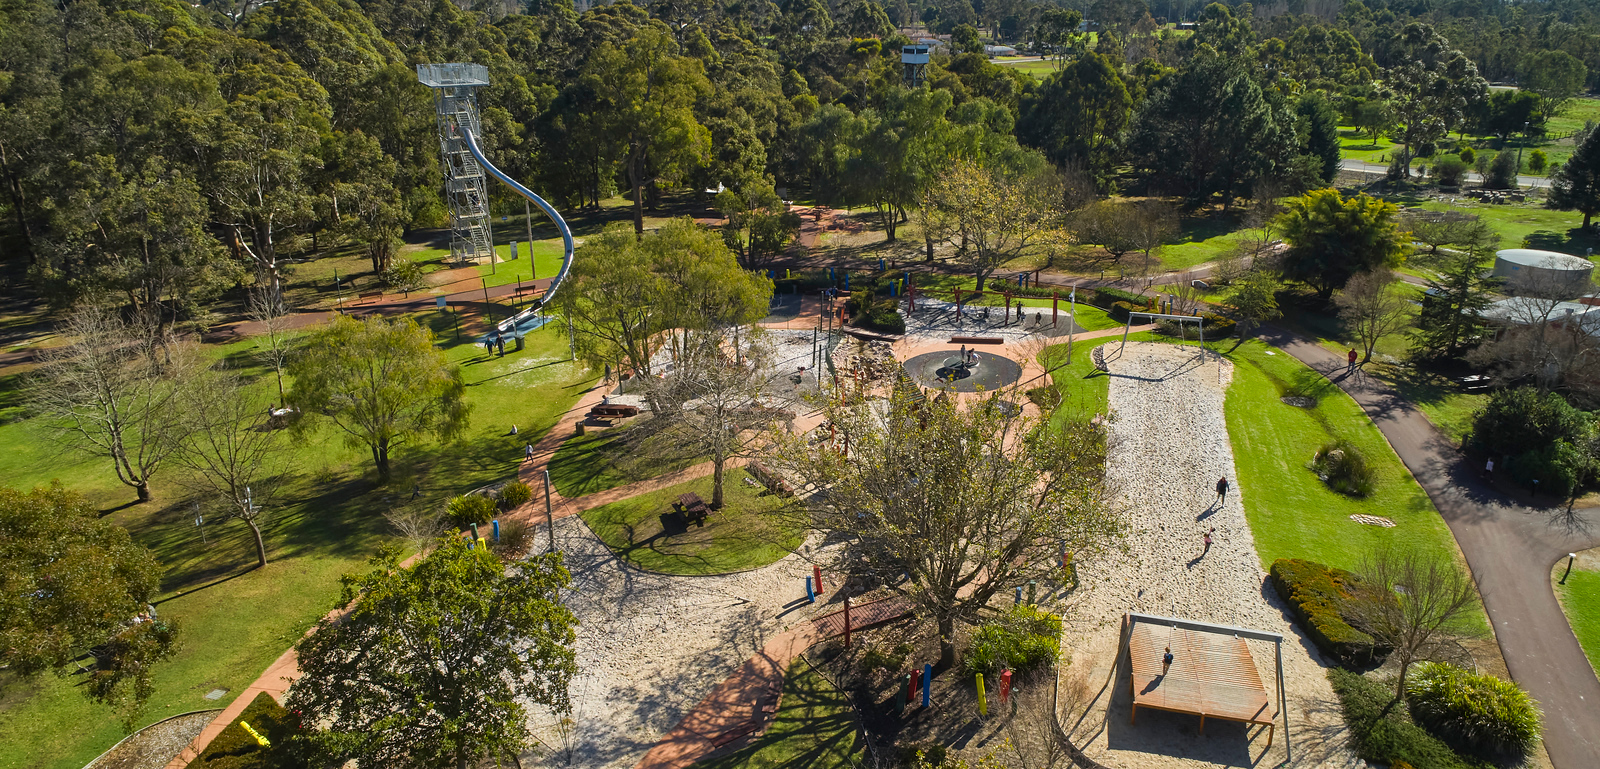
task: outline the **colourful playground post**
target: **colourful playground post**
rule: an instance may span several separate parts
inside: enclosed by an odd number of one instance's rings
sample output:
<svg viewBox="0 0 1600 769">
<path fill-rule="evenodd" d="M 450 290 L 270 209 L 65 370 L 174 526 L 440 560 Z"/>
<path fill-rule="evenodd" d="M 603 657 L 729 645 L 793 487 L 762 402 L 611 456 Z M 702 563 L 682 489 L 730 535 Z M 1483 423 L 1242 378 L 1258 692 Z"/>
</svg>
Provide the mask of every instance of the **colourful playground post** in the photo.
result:
<svg viewBox="0 0 1600 769">
<path fill-rule="evenodd" d="M 498 519 L 493 519 L 492 524 L 492 530 L 494 541 L 499 543 L 500 537 L 500 525 Z"/>
<path fill-rule="evenodd" d="M 809 576 L 805 578 L 808 603 L 814 603 L 816 598 L 816 592 L 813 585 L 813 579 Z"/>
<path fill-rule="evenodd" d="M 813 565 L 813 575 L 815 579 L 815 587 L 817 594 L 821 594 L 825 592 L 822 579 L 821 571 L 819 565 Z"/>
<path fill-rule="evenodd" d="M 847 595 L 844 600 L 843 619 L 844 634 L 843 632 L 845 646 L 848 650 L 851 644 L 851 632 L 850 599 Z"/>
<path fill-rule="evenodd" d="M 931 663 L 925 663 L 922 675 L 923 680 L 922 695 L 922 707 L 926 708 L 931 706 L 931 689 L 932 667 Z"/>
<path fill-rule="evenodd" d="M 980 716 L 987 717 L 987 711 L 986 694 L 984 684 L 984 679 L 981 673 L 976 674 L 976 688 L 978 700 L 978 705 Z"/>
<path fill-rule="evenodd" d="M 1057 326 L 1057 321 L 1059 298 L 1059 290 L 1053 291 L 1052 304 L 1052 327 Z"/>
<path fill-rule="evenodd" d="M 1008 669 L 1002 672 L 1000 683 L 1000 698 L 1003 705 L 1008 703 L 1012 680 L 1012 671 Z"/>
</svg>

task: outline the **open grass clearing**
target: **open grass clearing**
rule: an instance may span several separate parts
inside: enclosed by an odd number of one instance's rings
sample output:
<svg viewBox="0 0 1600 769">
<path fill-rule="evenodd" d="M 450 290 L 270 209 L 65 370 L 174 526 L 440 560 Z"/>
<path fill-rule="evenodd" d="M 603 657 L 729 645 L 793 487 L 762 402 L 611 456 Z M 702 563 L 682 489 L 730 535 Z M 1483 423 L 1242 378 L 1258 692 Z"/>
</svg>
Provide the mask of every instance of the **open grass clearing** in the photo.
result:
<svg viewBox="0 0 1600 769">
<path fill-rule="evenodd" d="M 1571 574 L 1566 574 L 1567 558 L 1558 561 L 1552 571 L 1552 583 L 1566 617 L 1593 669 L 1600 672 L 1600 548 L 1580 552 Z"/>
<path fill-rule="evenodd" d="M 86 496 L 155 553 L 165 568 L 157 610 L 181 623 L 179 655 L 155 668 L 155 691 L 140 725 L 187 711 L 226 706 L 338 599 L 340 574 L 356 570 L 391 534 L 382 512 L 419 494 L 416 504 L 441 504 L 450 496 L 514 475 L 525 443 L 548 430 L 594 378 L 567 361 L 565 331 L 553 328 L 530 334 L 526 351 L 490 358 L 472 344 L 440 339 L 451 359 L 463 365 L 469 402 L 473 404 L 472 424 L 461 440 L 448 444 L 425 442 L 400 449 L 395 458 L 395 478 L 386 486 L 375 483 L 366 449 L 349 447 L 331 427 L 296 440 L 297 469 L 274 490 L 268 504 L 277 509 L 263 527 L 271 561 L 265 569 L 253 570 L 254 550 L 247 528 L 238 522 L 207 522 L 202 537 L 187 498 L 169 476 L 157 476 L 154 503 L 134 506 L 132 492 L 116 482 L 106 462 L 59 454 L 47 436 L 16 406 L 19 377 L 0 379 L 0 478 L 22 489 L 58 479 Z M 70 680 L 49 675 L 9 688 L 0 698 L 0 766 L 30 769 L 78 769 L 123 736 L 110 710 L 87 702 Z M 264 402 L 277 393 L 273 378 L 256 363 L 249 340 L 207 349 L 256 382 Z M 416 317 L 437 330 L 448 327 L 448 316 L 433 311 Z M 202 695 L 218 687 L 229 691 L 220 701 L 205 700 Z M 519 436 L 508 435 L 512 423 L 519 425 Z"/>
<path fill-rule="evenodd" d="M 665 432 L 642 415 L 626 426 L 593 432 L 570 438 L 558 448 L 549 465 L 551 480 L 557 491 L 565 498 L 571 499 L 685 469 L 706 459 L 678 443 L 670 432 Z"/>
<path fill-rule="evenodd" d="M 790 667 L 785 677 L 780 706 L 766 732 L 748 745 L 729 754 L 697 762 L 696 769 L 831 769 L 854 766 L 858 734 L 848 695 L 838 690 L 803 659 L 797 659 Z"/>
<path fill-rule="evenodd" d="M 670 574 L 689 575 L 723 574 L 757 568 L 779 561 L 800 545 L 804 532 L 771 513 L 780 505 L 742 469 L 731 469 L 726 472 L 724 509 L 711 513 L 702 526 L 680 526 L 670 504 L 685 492 L 693 492 L 710 503 L 713 483 L 709 476 L 584 511 L 580 515 L 593 532 L 621 558 L 644 570 Z"/>
</svg>

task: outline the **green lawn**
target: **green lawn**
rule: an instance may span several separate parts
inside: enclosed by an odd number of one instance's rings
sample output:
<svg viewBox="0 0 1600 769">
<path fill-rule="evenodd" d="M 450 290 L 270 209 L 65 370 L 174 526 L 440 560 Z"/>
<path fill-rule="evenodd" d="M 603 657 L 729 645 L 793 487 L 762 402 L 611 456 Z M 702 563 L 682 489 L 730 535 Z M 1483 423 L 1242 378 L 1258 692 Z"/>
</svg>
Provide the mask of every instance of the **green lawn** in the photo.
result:
<svg viewBox="0 0 1600 769">
<path fill-rule="evenodd" d="M 549 466 L 552 483 L 563 497 L 570 499 L 681 470 L 706 459 L 677 444 L 671 435 L 653 429 L 647 420 L 625 427 L 598 431 L 569 439 L 558 448 Z"/>
<path fill-rule="evenodd" d="M 1283 352 L 1252 340 L 1228 355 L 1235 363 L 1233 382 L 1227 394 L 1227 422 L 1247 515 L 1264 568 L 1279 558 L 1304 558 L 1347 569 L 1356 567 L 1364 554 L 1382 545 L 1411 548 L 1454 560 L 1458 558 L 1452 536 L 1426 495 L 1358 404 L 1325 378 Z M 1321 446 L 1339 439 L 1348 440 L 1357 447 L 1375 473 L 1375 493 L 1364 500 L 1332 491 L 1304 466 Z M 1397 522 L 1394 528 L 1361 525 L 1347 518 L 1356 513 L 1386 517 Z M 1315 397 L 1318 403 L 1309 409 L 1283 404 L 1279 398 L 1291 394 Z"/>
<path fill-rule="evenodd" d="M 1232 219 L 1219 213 L 1207 216 L 1185 217 L 1181 222 L 1180 235 L 1157 252 L 1161 270 L 1169 271 L 1190 269 L 1198 265 L 1218 259 L 1236 246 L 1234 235 L 1240 225 Z"/>
<path fill-rule="evenodd" d="M 781 704 L 768 731 L 748 745 L 732 753 L 695 763 L 697 769 L 758 769 L 782 767 L 786 769 L 831 769 L 855 766 L 857 731 L 847 694 L 838 690 L 801 658 L 790 666 L 784 682 Z"/>
<path fill-rule="evenodd" d="M 59 455 L 42 432 L 15 407 L 18 378 L 0 379 L 0 479 L 24 489 L 57 478 L 82 493 L 157 555 L 165 568 L 158 610 L 181 623 L 179 655 L 155 668 L 155 691 L 141 725 L 186 711 L 225 706 L 333 604 L 339 593 L 338 575 L 358 568 L 391 534 L 382 512 L 422 492 L 417 504 L 440 504 L 450 496 L 512 475 L 522 457 L 522 446 L 547 431 L 593 379 L 567 361 L 565 333 L 555 328 L 530 335 L 527 351 L 489 359 L 475 345 L 445 343 L 449 357 L 463 365 L 473 422 L 461 440 L 446 445 L 430 441 L 402 447 L 394 459 L 396 477 L 387 487 L 375 483 L 366 449 L 349 447 L 330 427 L 296 440 L 297 471 L 274 489 L 265 531 L 271 562 L 264 570 L 249 570 L 255 559 L 246 527 L 233 522 L 206 523 L 203 541 L 186 498 L 168 477 L 157 476 L 155 503 L 134 506 L 132 492 L 116 482 L 105 463 Z M 6 690 L 0 703 L 0 766 L 30 769 L 78 769 L 123 736 L 110 710 L 88 703 L 68 680 L 48 675 Z M 276 386 L 249 354 L 247 341 L 209 350 L 255 380 L 265 400 Z M 435 328 L 445 327 L 448 317 L 431 311 L 418 317 Z M 228 696 L 213 702 L 201 696 L 215 688 L 228 689 Z M 518 424 L 521 435 L 509 436 L 510 424 Z"/>
<path fill-rule="evenodd" d="M 1566 559 L 1559 560 L 1552 573 L 1556 592 L 1571 627 L 1590 662 L 1592 668 L 1600 672 L 1600 557 L 1596 556 L 1597 551 L 1591 550 L 1581 554 L 1578 567 L 1574 569 L 1563 584 L 1558 581 L 1566 568 Z"/>
<path fill-rule="evenodd" d="M 1501 248 L 1520 248 L 1527 239 L 1534 247 L 1583 256 L 1588 248 L 1600 247 L 1600 240 L 1592 234 L 1576 232 L 1582 223 L 1582 214 L 1575 211 L 1556 211 L 1532 204 L 1492 205 L 1464 199 L 1452 205 L 1432 200 L 1421 204 L 1424 209 L 1436 211 L 1454 210 L 1477 215 L 1497 231 L 1501 238 Z"/>
<path fill-rule="evenodd" d="M 1349 126 L 1344 126 L 1339 129 L 1342 159 L 1361 160 L 1372 163 L 1387 163 L 1389 158 L 1385 157 L 1393 151 L 1396 146 L 1387 137 L 1381 134 L 1375 143 L 1368 134 L 1358 132 L 1356 128 Z"/>
<path fill-rule="evenodd" d="M 710 476 L 584 511 L 581 516 L 596 535 L 624 559 L 644 570 L 683 575 L 721 574 L 757 568 L 780 560 L 800 545 L 804 532 L 770 513 L 778 506 L 773 497 L 759 495 L 762 489 L 746 484 L 747 472 L 741 469 L 726 472 L 724 508 L 709 515 L 703 527 L 691 526 L 685 531 L 664 534 L 662 517 L 680 494 L 693 491 L 709 503 L 713 492 Z"/>
<path fill-rule="evenodd" d="M 1226 398 L 1226 417 L 1246 513 L 1264 568 L 1278 558 L 1307 558 L 1343 568 L 1356 567 L 1362 555 L 1379 544 L 1389 542 L 1457 559 L 1453 537 L 1425 494 L 1357 403 L 1328 381 L 1287 354 L 1254 340 L 1234 348 L 1232 340 L 1211 346 L 1235 362 L 1234 377 Z M 1377 492 L 1361 501 L 1332 491 L 1304 466 L 1319 447 L 1339 438 L 1348 439 L 1361 450 L 1377 474 Z M 1109 358 L 1121 340 L 1114 337 L 1076 346 L 1071 363 L 1055 374 L 1065 399 L 1057 414 L 1105 412 L 1109 380 L 1094 370 L 1090 355 L 1091 348 L 1106 343 Z M 1347 517 L 1357 512 L 1396 520 L 1394 529 L 1356 524 Z M 1317 406 L 1305 410 L 1279 401 L 1288 392 L 1312 394 L 1318 398 Z M 1161 338 L 1149 333 L 1131 335 L 1130 340 L 1150 341 Z M 1061 355 L 1063 345 L 1048 349 L 1046 355 Z"/>
</svg>

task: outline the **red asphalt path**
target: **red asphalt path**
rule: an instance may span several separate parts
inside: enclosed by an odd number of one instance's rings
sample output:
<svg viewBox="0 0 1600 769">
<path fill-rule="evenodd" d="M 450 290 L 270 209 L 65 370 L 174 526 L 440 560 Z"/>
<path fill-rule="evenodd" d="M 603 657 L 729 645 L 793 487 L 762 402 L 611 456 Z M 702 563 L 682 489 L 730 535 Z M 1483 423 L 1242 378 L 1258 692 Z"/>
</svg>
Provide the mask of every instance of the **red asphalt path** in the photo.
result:
<svg viewBox="0 0 1600 769">
<path fill-rule="evenodd" d="M 1346 375 L 1344 357 L 1306 339 L 1269 327 L 1259 337 L 1316 369 L 1350 395 L 1363 407 L 1431 498 L 1452 531 L 1472 571 L 1512 678 L 1538 700 L 1545 713 L 1544 743 L 1555 769 L 1593 769 L 1600 766 L 1600 685 L 1553 594 L 1550 584 L 1551 567 L 1568 553 L 1600 545 L 1600 508 L 1580 509 L 1568 518 L 1562 509 L 1529 507 L 1510 500 L 1484 483 L 1457 450 L 1417 408 L 1377 380 L 1359 373 Z"/>
</svg>

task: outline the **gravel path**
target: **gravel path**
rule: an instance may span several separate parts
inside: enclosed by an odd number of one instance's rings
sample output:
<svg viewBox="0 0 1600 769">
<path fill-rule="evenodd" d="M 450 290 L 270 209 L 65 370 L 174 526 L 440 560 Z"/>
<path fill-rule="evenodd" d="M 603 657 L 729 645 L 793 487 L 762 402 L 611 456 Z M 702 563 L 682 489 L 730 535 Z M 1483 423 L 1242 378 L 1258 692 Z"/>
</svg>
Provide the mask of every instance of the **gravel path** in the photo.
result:
<svg viewBox="0 0 1600 769">
<path fill-rule="evenodd" d="M 548 748 L 522 758 L 525 766 L 631 767 L 713 689 L 761 649 L 769 638 L 824 607 L 804 604 L 804 577 L 811 572 L 811 562 L 803 552 L 761 569 L 726 576 L 680 577 L 640 571 L 618 560 L 576 516 L 556 521 L 557 543 L 574 578 L 566 600 L 580 621 L 577 641 L 579 674 L 572 686 L 574 709 L 566 735 L 547 712 L 534 711 L 531 727 Z M 538 548 L 542 552 L 545 540 L 541 532 Z"/>
<path fill-rule="evenodd" d="M 1125 665 L 1113 670 L 1121 616 L 1128 611 L 1184 618 L 1284 634 L 1283 654 L 1294 766 L 1337 767 L 1355 766 L 1320 655 L 1294 628 L 1260 565 L 1241 504 L 1223 412 L 1225 390 L 1231 378 L 1233 364 L 1210 357 L 1201 362 L 1192 347 L 1137 342 L 1110 363 L 1113 454 L 1108 472 L 1130 517 L 1126 551 L 1080 567 L 1083 589 L 1068 614 L 1069 644 L 1075 647 L 1064 690 L 1083 692 L 1079 704 L 1063 722 L 1073 729 L 1074 740 L 1090 755 L 1115 767 L 1172 767 L 1210 764 L 1275 766 L 1287 759 L 1281 716 L 1273 746 L 1267 750 L 1264 727 L 1248 733 L 1241 723 L 1210 721 L 1200 736 L 1198 716 L 1141 710 L 1137 726 L 1129 726 L 1129 685 Z M 1267 691 L 1274 691 L 1274 651 L 1271 642 L 1248 642 Z M 1216 506 L 1214 486 L 1220 476 L 1234 484 L 1224 504 Z M 1207 551 L 1201 537 L 1214 526 L 1213 544 Z"/>
<path fill-rule="evenodd" d="M 206 711 L 176 717 L 145 728 L 101 758 L 90 764 L 86 769 L 160 769 L 180 753 L 211 721 L 218 711 Z"/>
</svg>

